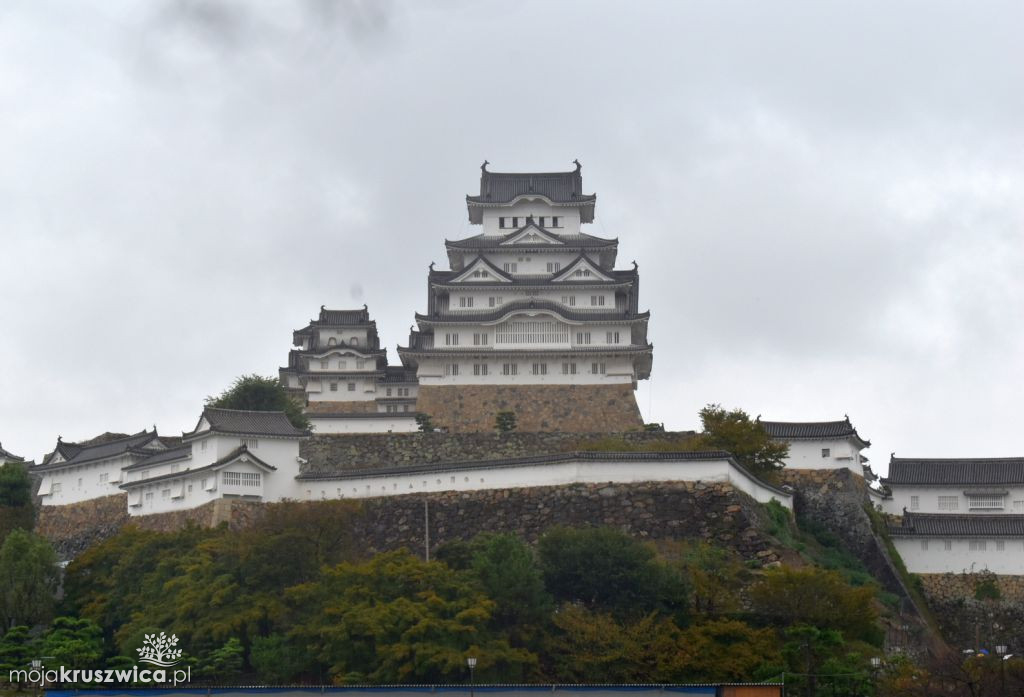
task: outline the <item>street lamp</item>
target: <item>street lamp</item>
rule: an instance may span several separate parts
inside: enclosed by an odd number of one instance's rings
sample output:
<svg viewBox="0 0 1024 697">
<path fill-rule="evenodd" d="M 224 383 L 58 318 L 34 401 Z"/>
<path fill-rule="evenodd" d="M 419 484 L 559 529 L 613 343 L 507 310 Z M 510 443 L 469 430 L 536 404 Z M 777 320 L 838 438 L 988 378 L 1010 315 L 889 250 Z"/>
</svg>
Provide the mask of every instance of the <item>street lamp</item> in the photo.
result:
<svg viewBox="0 0 1024 697">
<path fill-rule="evenodd" d="M 475 697 L 474 692 L 474 670 L 477 664 L 477 657 L 467 657 L 466 661 L 470 672 L 470 683 L 471 693 L 470 697 Z"/>
<path fill-rule="evenodd" d="M 995 648 L 997 654 L 999 658 L 1000 670 L 1001 694 L 1005 694 L 1005 666 L 1004 664 L 1007 652 L 1007 645 L 997 645 Z"/>
</svg>

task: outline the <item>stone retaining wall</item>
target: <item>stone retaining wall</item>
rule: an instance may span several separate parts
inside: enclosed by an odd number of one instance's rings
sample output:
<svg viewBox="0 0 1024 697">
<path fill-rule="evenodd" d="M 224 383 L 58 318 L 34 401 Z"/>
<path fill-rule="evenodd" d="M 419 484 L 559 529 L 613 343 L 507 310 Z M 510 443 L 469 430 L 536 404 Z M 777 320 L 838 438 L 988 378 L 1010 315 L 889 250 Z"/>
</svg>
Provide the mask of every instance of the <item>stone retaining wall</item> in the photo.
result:
<svg viewBox="0 0 1024 697">
<path fill-rule="evenodd" d="M 129 519 L 127 507 L 127 494 L 122 493 L 77 503 L 57 506 L 39 506 L 35 531 L 49 540 L 54 546 L 60 559 L 72 559 L 93 544 L 116 534 Z"/>
<path fill-rule="evenodd" d="M 608 432 L 639 430 L 643 424 L 631 385 L 461 385 L 457 386 L 419 386 L 416 411 L 430 415 L 435 426 L 445 428 L 452 432 L 494 432 L 496 413 L 503 411 L 515 411 L 519 431 Z"/>
<path fill-rule="evenodd" d="M 342 472 L 348 470 L 407 465 L 509 458 L 559 453 L 589 448 L 601 443 L 624 442 L 627 447 L 647 447 L 671 449 L 671 445 L 692 437 L 693 432 L 653 432 L 636 431 L 623 433 L 607 432 L 570 433 L 558 432 L 516 432 L 500 435 L 493 433 L 418 433 L 378 434 L 318 434 L 300 444 L 300 456 L 307 461 L 301 468 L 303 473 Z"/>
<path fill-rule="evenodd" d="M 639 538 L 655 540 L 699 539 L 733 548 L 746 558 L 769 564 L 779 560 L 769 537 L 762 532 L 766 527 L 763 507 L 728 483 L 683 483 L 591 484 L 410 495 L 352 501 L 331 502 L 349 510 L 356 505 L 358 514 L 350 518 L 354 536 L 370 553 L 406 547 L 421 555 L 425 552 L 427 518 L 431 550 L 448 541 L 467 540 L 481 532 L 509 532 L 534 542 L 551 526 L 613 526 Z M 190 523 L 209 526 L 224 522 L 236 530 L 250 525 L 271 506 L 307 504 L 263 504 L 230 499 L 216 501 L 188 511 L 133 517 L 114 515 L 113 503 L 125 504 L 123 494 L 99 506 L 74 505 L 48 508 L 44 533 L 61 551 L 62 558 L 72 558 L 88 546 L 113 535 L 125 524 L 166 532 L 179 529 Z"/>
<path fill-rule="evenodd" d="M 1024 576 L 1000 576 L 987 572 L 970 574 L 918 574 L 924 594 L 943 634 L 952 646 L 960 650 L 986 648 L 991 651 L 995 645 L 1006 644 L 1012 654 L 1024 652 L 1024 636 L 1020 631 L 1024 624 Z M 976 595 L 979 585 L 989 582 L 999 590 L 999 598 L 978 599 Z"/>
</svg>

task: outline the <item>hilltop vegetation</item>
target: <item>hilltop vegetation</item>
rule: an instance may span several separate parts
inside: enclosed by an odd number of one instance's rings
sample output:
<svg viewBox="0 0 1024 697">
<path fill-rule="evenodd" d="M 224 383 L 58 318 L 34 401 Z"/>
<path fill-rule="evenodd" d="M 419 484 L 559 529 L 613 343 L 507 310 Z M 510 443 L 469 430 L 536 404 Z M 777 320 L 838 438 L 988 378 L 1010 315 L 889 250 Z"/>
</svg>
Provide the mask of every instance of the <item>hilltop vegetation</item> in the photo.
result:
<svg viewBox="0 0 1024 697">
<path fill-rule="evenodd" d="M 263 520 L 243 531 L 189 528 L 170 535 L 129 529 L 86 552 L 68 567 L 57 630 L 76 639 L 80 655 L 117 665 L 133 657 L 144 633 L 174 632 L 200 675 L 219 681 L 372 683 L 464 681 L 465 657 L 477 656 L 479 681 L 612 682 L 666 682 L 770 679 L 786 672 L 841 672 L 860 682 L 880 644 L 874 588 L 851 586 L 838 572 L 815 568 L 755 569 L 728 550 L 703 544 L 677 544 L 660 551 L 609 528 L 552 528 L 534 549 L 511 535 L 486 535 L 442 547 L 428 563 L 403 550 L 368 557 L 347 533 L 346 520 L 356 508 L 348 502 L 273 505 Z M 0 643 L 0 657 L 26 655 L 28 636 L 16 627 Z M 51 642 L 49 650 L 71 662 L 79 660 Z"/>
</svg>

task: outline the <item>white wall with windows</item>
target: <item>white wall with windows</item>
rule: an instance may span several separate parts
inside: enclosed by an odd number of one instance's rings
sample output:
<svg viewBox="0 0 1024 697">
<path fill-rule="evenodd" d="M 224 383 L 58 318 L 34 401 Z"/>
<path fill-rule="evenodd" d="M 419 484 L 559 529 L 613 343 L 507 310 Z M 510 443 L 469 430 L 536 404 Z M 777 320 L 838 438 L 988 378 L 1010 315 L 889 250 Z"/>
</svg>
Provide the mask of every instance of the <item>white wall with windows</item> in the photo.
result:
<svg viewBox="0 0 1024 697">
<path fill-rule="evenodd" d="M 835 439 L 795 440 L 789 440 L 789 453 L 785 461 L 785 467 L 795 469 L 827 469 L 836 470 L 846 468 L 857 474 L 862 475 L 863 471 L 861 463 L 860 451 L 854 439 L 844 438 Z"/>
<path fill-rule="evenodd" d="M 892 496 L 883 503 L 884 511 L 900 516 L 904 508 L 910 512 L 933 513 L 1008 514 L 1024 514 L 1024 486 L 966 486 L 961 484 L 954 486 L 934 486 L 890 485 Z"/>
<path fill-rule="evenodd" d="M 461 355 L 438 357 L 424 357 L 420 359 L 419 375 L 420 385 L 485 385 L 520 384 L 524 385 L 543 384 L 563 385 L 572 384 L 631 384 L 635 379 L 632 360 L 627 356 L 592 354 L 578 354 L 570 356 L 537 356 L 523 355 L 509 356 L 465 353 Z"/>
<path fill-rule="evenodd" d="M 125 454 L 111 458 L 45 471 L 42 475 L 39 491 L 41 505 L 64 505 L 120 493 L 118 486 L 122 479 L 122 468 L 142 458 Z"/>
<path fill-rule="evenodd" d="M 908 570 L 913 573 L 968 573 L 988 570 L 997 574 L 1024 575 L 1024 538 L 974 538 L 893 536 L 892 541 Z"/>
<path fill-rule="evenodd" d="M 580 213 L 577 208 L 553 206 L 542 197 L 527 198 L 522 197 L 516 202 L 507 206 L 487 208 L 482 211 L 482 234 L 495 236 L 506 235 L 527 224 L 527 217 L 533 215 L 538 225 L 562 234 L 578 234 L 581 229 Z M 541 216 L 545 218 L 542 226 L 540 220 Z"/>
</svg>

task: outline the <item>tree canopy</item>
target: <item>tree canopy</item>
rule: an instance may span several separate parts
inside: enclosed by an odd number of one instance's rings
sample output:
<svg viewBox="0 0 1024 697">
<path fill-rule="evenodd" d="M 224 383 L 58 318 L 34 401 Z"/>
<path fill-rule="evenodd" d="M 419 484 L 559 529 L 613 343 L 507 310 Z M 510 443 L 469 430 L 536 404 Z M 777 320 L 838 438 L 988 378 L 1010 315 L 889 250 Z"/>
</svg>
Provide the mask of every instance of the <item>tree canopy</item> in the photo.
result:
<svg viewBox="0 0 1024 697">
<path fill-rule="evenodd" d="M 45 539 L 25 530 L 15 529 L 9 533 L 0 548 L 0 628 L 7 629 L 20 625 L 31 625 L 48 620 L 52 614 L 58 581 L 57 559 L 52 547 Z"/>
<path fill-rule="evenodd" d="M 764 429 L 757 421 L 751 420 L 748 414 L 740 409 L 727 410 L 717 404 L 709 404 L 699 412 L 704 432 L 697 435 L 692 445 L 698 448 L 725 450 L 732 454 L 739 463 L 753 473 L 761 475 L 769 474 L 782 468 L 784 459 L 788 454 L 788 443 L 772 440 Z"/>
<path fill-rule="evenodd" d="M 238 377 L 230 387 L 217 396 L 209 396 L 206 400 L 207 406 L 229 409 L 260 411 L 283 411 L 295 428 L 310 429 L 310 423 L 298 401 L 289 395 L 279 379 L 252 374 Z"/>
</svg>

